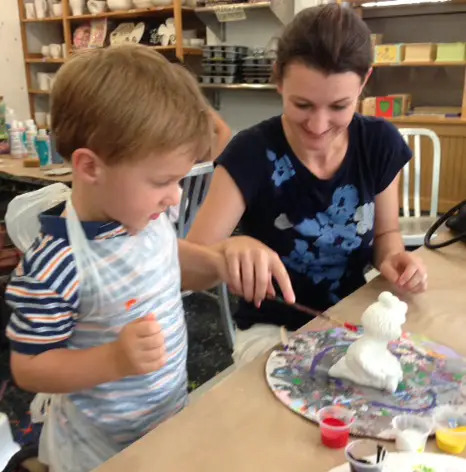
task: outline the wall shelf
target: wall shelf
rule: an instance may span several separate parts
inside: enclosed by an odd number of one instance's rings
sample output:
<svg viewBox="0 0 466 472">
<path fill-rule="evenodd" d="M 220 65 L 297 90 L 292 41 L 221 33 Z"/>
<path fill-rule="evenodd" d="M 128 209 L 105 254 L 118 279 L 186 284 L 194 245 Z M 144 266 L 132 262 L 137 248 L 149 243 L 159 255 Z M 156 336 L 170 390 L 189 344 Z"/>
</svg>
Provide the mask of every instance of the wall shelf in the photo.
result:
<svg viewBox="0 0 466 472">
<path fill-rule="evenodd" d="M 448 118 L 448 117 L 432 115 L 410 115 L 406 116 L 403 116 L 388 118 L 388 120 L 394 123 L 405 124 L 413 123 L 424 124 L 447 124 L 464 125 L 466 124 L 466 120 L 459 117 Z"/>
<path fill-rule="evenodd" d="M 435 61 L 429 62 L 406 61 L 399 63 L 374 63 L 373 67 L 422 67 L 466 67 L 466 61 L 452 62 L 446 62 L 442 61 L 436 62 Z"/>
<path fill-rule="evenodd" d="M 282 24 L 286 24 L 290 22 L 294 15 L 294 2 L 285 0 L 269 0 L 267 1 L 261 1 L 253 3 L 237 3 L 229 5 L 225 5 L 201 7 L 195 8 L 195 13 L 206 26 L 210 28 L 221 41 L 225 41 L 225 22 L 220 22 L 217 16 L 218 12 L 227 11 L 243 11 L 247 18 L 248 13 L 257 10 L 261 10 L 268 11 L 276 17 Z"/>
<path fill-rule="evenodd" d="M 63 17 L 47 17 L 43 18 L 37 18 L 31 19 L 23 18 L 22 17 L 21 22 L 26 23 L 35 23 L 54 22 L 61 22 L 63 21 Z"/>
<path fill-rule="evenodd" d="M 276 90 L 276 86 L 273 84 L 255 84 L 239 83 L 237 84 L 201 84 L 201 88 L 207 89 L 218 90 Z"/>
<path fill-rule="evenodd" d="M 24 61 L 28 64 L 43 64 L 41 63 L 48 64 L 63 64 L 65 60 L 66 59 L 60 58 L 56 59 L 47 57 L 39 56 L 41 57 L 26 57 Z"/>
<path fill-rule="evenodd" d="M 50 91 L 48 90 L 32 89 L 28 89 L 28 93 L 32 95 L 49 95 L 50 93 Z"/>
<path fill-rule="evenodd" d="M 73 52 L 73 29 L 80 24 L 99 19 L 112 19 L 116 20 L 139 19 L 148 21 L 154 19 L 158 22 L 162 22 L 169 17 L 173 17 L 175 26 L 175 36 L 178 40 L 177 44 L 168 46 L 153 46 L 160 53 L 175 56 L 182 62 L 186 56 L 202 56 L 202 48 L 183 47 L 183 23 L 188 21 L 191 28 L 193 23 L 201 24 L 194 13 L 194 8 L 182 6 L 182 0 L 172 0 L 171 5 L 124 11 L 108 11 L 96 14 L 86 14 L 73 16 L 70 5 L 71 0 L 60 0 L 63 11 L 63 17 L 48 17 L 41 19 L 26 19 L 25 4 L 24 0 L 17 0 L 20 18 L 21 34 L 29 100 L 30 114 L 34 118 L 37 98 L 48 94 L 48 92 L 39 90 L 34 80 L 34 64 L 55 64 L 59 67 L 67 60 L 63 58 L 47 58 L 37 53 L 30 53 L 28 45 L 28 32 L 31 24 L 45 24 L 50 25 L 50 29 L 60 30 L 61 41 L 52 41 L 56 43 L 64 43 L 68 58 Z M 33 47 L 37 50 L 37 45 Z"/>
<path fill-rule="evenodd" d="M 67 20 L 72 22 L 79 21 L 109 18 L 120 19 L 124 19 L 137 18 L 151 16 L 162 16 L 173 15 L 174 6 L 160 6 L 162 7 L 157 7 L 141 9 L 133 9 L 126 11 L 109 11 L 96 14 L 86 14 L 74 16 L 70 15 L 66 17 Z M 181 7 L 181 11 L 184 13 L 193 13 L 195 9 L 186 7 Z"/>
<path fill-rule="evenodd" d="M 241 90 L 248 91 L 276 91 L 276 86 L 273 84 L 256 84 L 239 83 L 235 84 L 200 84 L 200 87 L 205 90 L 211 95 L 213 107 L 217 110 L 220 110 L 221 104 L 221 92 L 226 90 L 235 91 Z"/>
</svg>

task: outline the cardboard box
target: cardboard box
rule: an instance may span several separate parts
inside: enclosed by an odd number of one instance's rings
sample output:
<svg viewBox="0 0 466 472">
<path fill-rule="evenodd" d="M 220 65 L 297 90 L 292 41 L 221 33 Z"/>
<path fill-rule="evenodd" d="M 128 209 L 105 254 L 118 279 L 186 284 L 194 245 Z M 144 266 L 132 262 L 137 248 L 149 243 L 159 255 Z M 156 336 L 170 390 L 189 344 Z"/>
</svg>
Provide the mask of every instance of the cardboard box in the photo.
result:
<svg viewBox="0 0 466 472">
<path fill-rule="evenodd" d="M 461 62 L 466 60 L 466 43 L 462 42 L 455 43 L 437 43 L 437 55 L 436 60 L 440 62 Z"/>
<path fill-rule="evenodd" d="M 361 113 L 362 115 L 371 116 L 375 116 L 376 114 L 376 97 L 367 97 L 362 101 L 361 106 Z"/>
<path fill-rule="evenodd" d="M 410 112 L 412 105 L 412 98 L 411 94 L 391 94 L 387 96 L 394 97 L 398 97 L 402 99 L 402 115 L 406 115 Z"/>
<path fill-rule="evenodd" d="M 403 115 L 402 114 L 402 97 L 386 96 L 384 97 L 376 97 L 376 116 L 389 118 Z"/>
<path fill-rule="evenodd" d="M 383 36 L 382 34 L 371 34 L 370 36 L 373 49 L 375 49 L 376 44 L 377 45 L 381 45 L 382 44 Z"/>
<path fill-rule="evenodd" d="M 437 45 L 433 43 L 411 43 L 405 45 L 405 53 L 404 62 L 432 62 L 436 59 L 437 51 Z"/>
<path fill-rule="evenodd" d="M 376 45 L 375 48 L 374 62 L 383 64 L 398 63 L 403 62 L 405 55 L 405 44 L 384 44 L 382 45 Z"/>
</svg>

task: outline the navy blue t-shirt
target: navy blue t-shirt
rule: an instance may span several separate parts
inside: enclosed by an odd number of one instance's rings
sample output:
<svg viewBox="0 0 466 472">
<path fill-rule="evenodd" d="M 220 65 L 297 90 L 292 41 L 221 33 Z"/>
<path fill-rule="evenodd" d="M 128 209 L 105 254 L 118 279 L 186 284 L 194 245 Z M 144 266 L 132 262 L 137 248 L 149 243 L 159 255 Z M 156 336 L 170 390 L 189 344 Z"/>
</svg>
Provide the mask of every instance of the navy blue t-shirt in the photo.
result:
<svg viewBox="0 0 466 472">
<path fill-rule="evenodd" d="M 364 284 L 363 270 L 372 261 L 374 236 L 374 197 L 387 188 L 411 156 L 411 151 L 395 127 L 385 120 L 356 114 L 350 124 L 348 149 L 340 167 L 330 179 L 322 180 L 313 175 L 296 156 L 286 140 L 280 116 L 273 117 L 237 134 L 217 161 L 226 169 L 236 183 L 246 201 L 246 209 L 241 222 L 243 233 L 258 239 L 277 252 L 288 270 L 298 302 L 318 310 L 325 310 Z M 245 330 L 255 323 L 273 323 L 294 330 L 310 320 L 307 316 L 289 307 L 267 300 L 259 310 L 243 301 L 235 317 L 238 327 Z"/>
</svg>

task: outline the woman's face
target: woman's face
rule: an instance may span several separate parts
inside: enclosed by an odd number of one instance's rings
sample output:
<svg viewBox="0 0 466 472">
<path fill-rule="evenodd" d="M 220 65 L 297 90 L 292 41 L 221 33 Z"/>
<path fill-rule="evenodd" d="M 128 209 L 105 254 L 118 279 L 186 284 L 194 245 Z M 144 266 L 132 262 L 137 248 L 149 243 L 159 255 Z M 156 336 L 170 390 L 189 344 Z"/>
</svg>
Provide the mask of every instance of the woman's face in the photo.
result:
<svg viewBox="0 0 466 472">
<path fill-rule="evenodd" d="M 285 121 L 289 131 L 303 149 L 317 151 L 326 151 L 334 140 L 346 130 L 352 119 L 357 105 L 358 98 L 364 85 L 358 75 L 353 72 L 338 73 L 327 75 L 300 62 L 293 62 L 286 66 L 283 78 L 278 86 L 278 90 L 282 97 Z"/>
</svg>

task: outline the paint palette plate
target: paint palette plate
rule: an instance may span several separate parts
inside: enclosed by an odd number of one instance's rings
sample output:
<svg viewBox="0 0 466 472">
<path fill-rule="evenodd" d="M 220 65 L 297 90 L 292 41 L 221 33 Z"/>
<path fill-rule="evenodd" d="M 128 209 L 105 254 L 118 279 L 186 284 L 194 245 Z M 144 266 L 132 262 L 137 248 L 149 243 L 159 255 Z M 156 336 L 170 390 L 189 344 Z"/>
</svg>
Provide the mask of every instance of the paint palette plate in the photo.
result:
<svg viewBox="0 0 466 472">
<path fill-rule="evenodd" d="M 425 453 L 421 454 L 417 453 L 390 453 L 387 457 L 384 467 L 384 472 L 464 472 L 466 469 L 466 460 L 461 458 L 442 454 Z M 350 468 L 349 464 L 344 464 L 331 470 L 330 472 L 350 472 Z"/>
<path fill-rule="evenodd" d="M 404 333 L 401 339 L 389 345 L 390 351 L 400 359 L 404 374 L 404 379 L 394 394 L 367 387 L 360 386 L 348 381 L 328 377 L 328 371 L 333 364 L 343 356 L 351 343 L 362 335 L 362 328 L 356 334 L 339 327 L 328 330 L 310 331 L 293 335 L 290 339 L 288 350 L 273 350 L 266 364 L 266 376 L 268 384 L 277 398 L 293 411 L 316 423 L 316 412 L 324 406 L 341 405 L 351 409 L 355 412 L 356 419 L 351 430 L 352 435 L 385 439 L 394 439 L 394 432 L 392 428 L 392 419 L 400 413 L 413 413 L 422 416 L 431 416 L 435 408 L 450 404 L 466 414 L 466 362 L 454 351 L 447 347 L 439 345 L 424 337 L 408 333 Z"/>
</svg>

